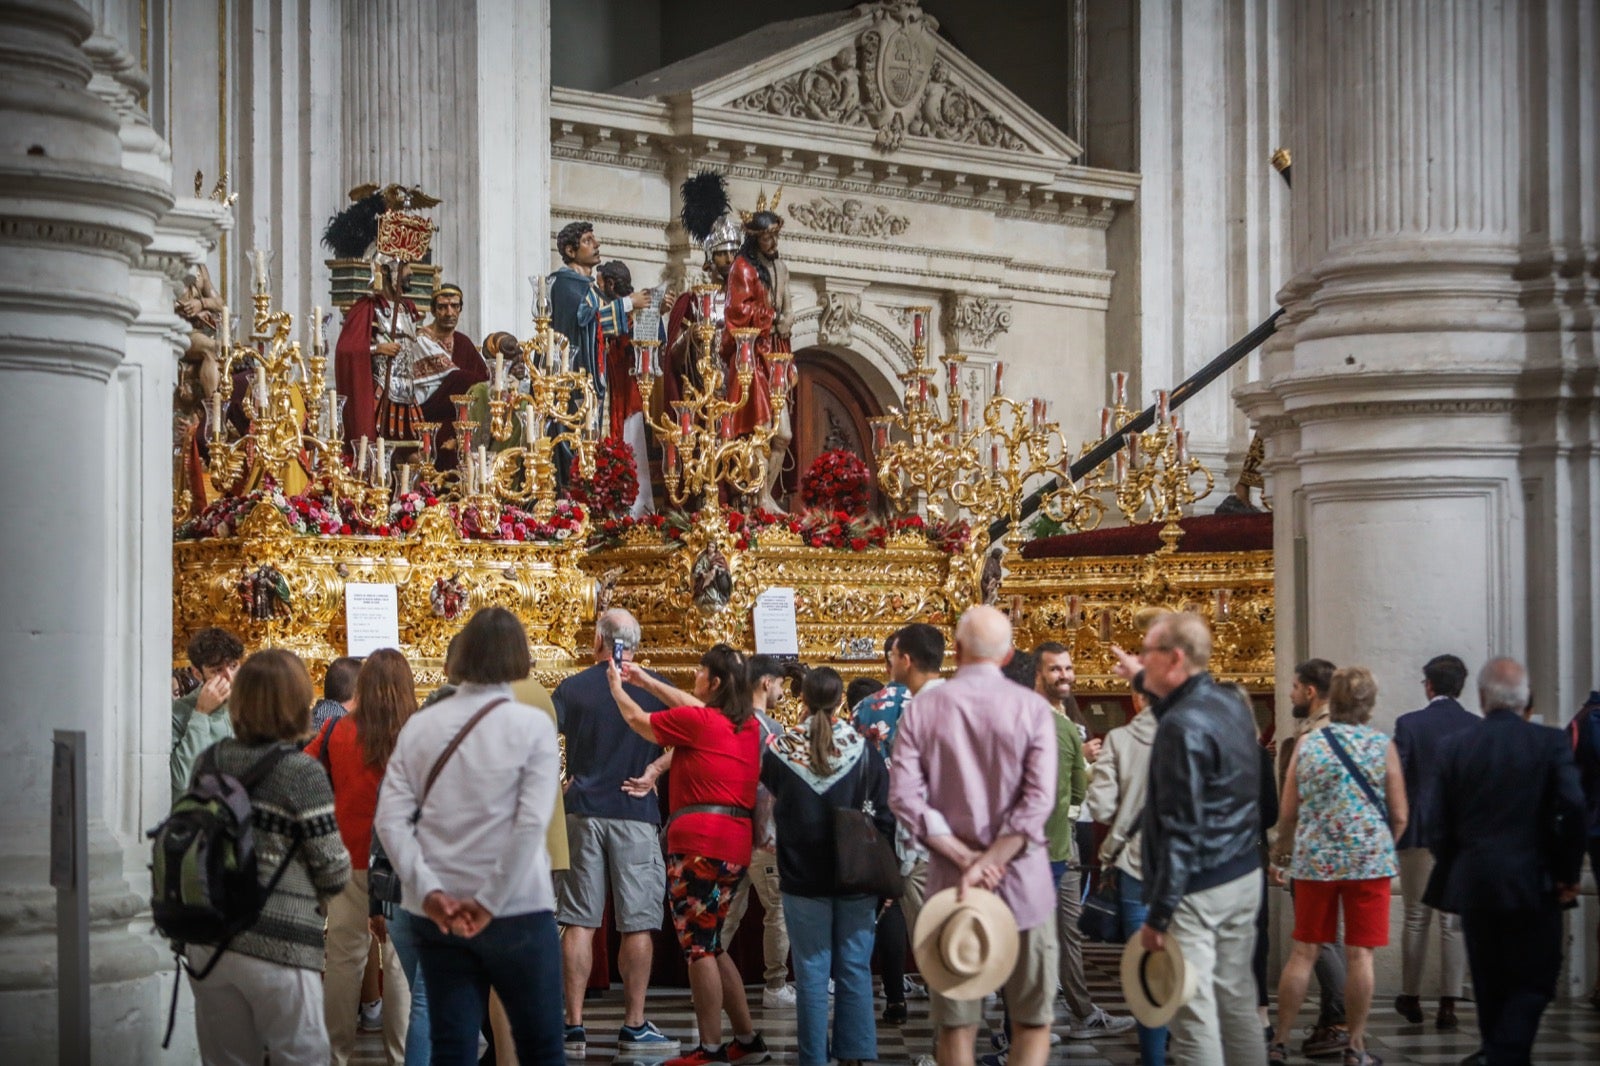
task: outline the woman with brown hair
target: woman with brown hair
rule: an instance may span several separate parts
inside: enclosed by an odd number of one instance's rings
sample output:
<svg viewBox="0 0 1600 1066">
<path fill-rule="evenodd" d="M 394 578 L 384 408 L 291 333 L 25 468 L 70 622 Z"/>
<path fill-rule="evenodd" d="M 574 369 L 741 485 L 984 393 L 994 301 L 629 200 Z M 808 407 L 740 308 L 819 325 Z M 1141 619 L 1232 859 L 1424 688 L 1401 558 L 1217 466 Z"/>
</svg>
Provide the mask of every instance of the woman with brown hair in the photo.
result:
<svg viewBox="0 0 1600 1066">
<path fill-rule="evenodd" d="M 871 961 L 878 900 L 872 896 L 841 891 L 837 880 L 835 809 L 856 809 L 868 812 L 887 844 L 893 840 L 894 820 L 888 806 L 888 770 L 876 748 L 866 743 L 846 716 L 840 716 L 843 683 L 838 673 L 827 666 L 806 671 L 799 688 L 808 719 L 780 736 L 764 754 L 761 781 L 773 794 L 780 886 L 794 954 L 797 999 L 798 1059 L 801 1066 L 824 1066 L 832 1056 L 842 1064 L 874 1061 L 878 1057 L 873 1008 Z M 829 977 L 835 982 L 832 1040 L 829 1036 Z"/>
<path fill-rule="evenodd" d="M 370 918 L 368 872 L 374 817 L 381 783 L 402 726 L 417 709 L 414 674 L 405 657 L 395 649 L 381 649 L 362 662 L 356 678 L 353 707 L 348 714 L 328 724 L 304 751 L 322 761 L 332 783 L 335 819 L 354 868 L 348 886 L 329 904 L 323 996 L 333 1064 L 343 1066 L 354 1052 L 362 976 L 374 934 L 378 937 L 384 976 L 383 1028 L 385 1052 L 390 1066 L 400 1066 L 404 1058 L 410 1007 L 410 986 L 382 918 Z"/>
<path fill-rule="evenodd" d="M 627 661 L 621 675 L 614 665 L 607 667 L 611 693 L 629 727 L 652 743 L 674 748 L 669 779 L 669 820 L 667 826 L 668 894 L 675 930 L 687 961 L 701 1044 L 682 1056 L 668 1060 L 666 1066 L 691 1066 L 711 1062 L 759 1063 L 771 1059 L 763 1038 L 755 1033 L 742 983 L 725 979 L 718 961 L 723 952 L 721 934 L 731 902 L 752 858 L 752 818 L 761 763 L 760 729 L 754 720 L 744 656 L 724 643 L 705 652 L 695 673 L 692 694 L 680 691 Z M 658 697 L 669 709 L 648 714 L 624 691 L 624 681 Z M 721 1014 L 726 1008 L 735 1039 L 722 1044 Z"/>
<path fill-rule="evenodd" d="M 201 1058 L 206 1062 L 258 1062 L 266 1051 L 274 1064 L 321 1066 L 329 1061 L 329 1047 L 322 1006 L 323 914 L 320 906 L 341 892 L 350 877 L 350 862 L 333 820 L 334 799 L 322 768 L 295 748 L 309 730 L 314 691 L 302 662 L 288 651 L 269 649 L 249 657 L 234 675 L 229 701 L 236 735 L 218 742 L 199 755 L 192 775 L 219 772 L 243 781 L 249 794 L 260 885 L 266 889 L 281 866 L 283 873 L 252 927 L 234 937 L 203 981 L 191 977 Z M 192 969 L 203 972 L 215 949 L 191 945 L 187 953 Z"/>
<path fill-rule="evenodd" d="M 1345 992 L 1349 1035 L 1343 1066 L 1381 1066 L 1382 1060 L 1365 1051 L 1365 1031 L 1373 990 L 1373 950 L 1388 943 L 1390 882 L 1397 871 L 1395 843 L 1409 819 L 1404 781 L 1395 745 L 1386 735 L 1369 725 L 1378 690 L 1370 671 L 1361 666 L 1335 670 L 1329 690 L 1330 723 L 1297 744 L 1285 779 L 1274 863 L 1284 867 L 1295 881 L 1293 947 L 1278 984 L 1278 1034 L 1269 1048 L 1269 1062 L 1288 1062 L 1284 1039 L 1299 1012 L 1319 946 L 1338 940 L 1341 912 L 1348 963 Z"/>
</svg>

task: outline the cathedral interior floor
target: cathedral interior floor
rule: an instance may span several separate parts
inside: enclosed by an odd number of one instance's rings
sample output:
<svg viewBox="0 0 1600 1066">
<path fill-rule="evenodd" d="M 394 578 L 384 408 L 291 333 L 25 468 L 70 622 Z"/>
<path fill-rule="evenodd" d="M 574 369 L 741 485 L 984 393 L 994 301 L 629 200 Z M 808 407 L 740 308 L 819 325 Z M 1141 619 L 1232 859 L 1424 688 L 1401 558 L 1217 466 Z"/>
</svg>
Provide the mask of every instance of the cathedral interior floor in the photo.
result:
<svg viewBox="0 0 1600 1066">
<path fill-rule="evenodd" d="M 1380 997 L 1369 1026 L 1368 1052 L 1382 1058 L 1386 1064 L 1427 1064 L 1453 1066 L 1477 1047 L 1476 1019 L 1471 1002 L 1457 1005 L 1461 1028 L 1452 1033 L 1437 1033 L 1430 1018 L 1422 1025 L 1409 1024 L 1391 1009 L 1392 997 Z M 1558 1002 L 1547 1011 L 1532 1056 L 1534 1063 L 1600 1063 L 1600 1013 L 1581 1001 Z M 581 1062 L 647 1065 L 651 1060 L 615 1055 L 617 1032 L 623 1018 L 620 989 L 591 998 L 584 1007 L 589 1050 Z M 933 1049 L 927 999 L 911 999 L 908 1004 L 910 1016 L 904 1026 L 878 1025 L 879 1063 L 908 1064 Z M 1135 1036 L 1130 1032 L 1105 1039 L 1086 1041 L 1065 1040 L 1053 1048 L 1049 1063 L 1077 1066 L 1134 1066 L 1139 1060 Z M 1104 945 L 1085 946 L 1086 975 L 1095 1003 L 1114 1014 L 1127 1012 L 1116 973 L 1120 949 Z M 796 1063 L 794 1011 L 762 1009 L 759 986 L 751 986 L 750 998 L 757 1025 L 772 1051 L 774 1063 Z M 688 990 L 668 989 L 651 991 L 646 1013 L 661 1029 L 689 1045 L 695 1029 Z M 384 1062 L 378 1033 L 362 1033 L 352 1063 L 373 1066 Z M 1304 1032 L 1297 1032 L 1291 1042 L 1292 1062 L 1312 1062 L 1297 1053 Z M 979 1055 L 990 1052 L 986 1034 L 980 1035 Z M 1312 1010 L 1301 1014 L 1306 1027 L 1313 1021 L 1315 991 Z M 994 1025 L 1000 1024 L 997 1005 L 987 1012 Z M 1338 1057 L 1315 1060 L 1337 1064 Z"/>
</svg>

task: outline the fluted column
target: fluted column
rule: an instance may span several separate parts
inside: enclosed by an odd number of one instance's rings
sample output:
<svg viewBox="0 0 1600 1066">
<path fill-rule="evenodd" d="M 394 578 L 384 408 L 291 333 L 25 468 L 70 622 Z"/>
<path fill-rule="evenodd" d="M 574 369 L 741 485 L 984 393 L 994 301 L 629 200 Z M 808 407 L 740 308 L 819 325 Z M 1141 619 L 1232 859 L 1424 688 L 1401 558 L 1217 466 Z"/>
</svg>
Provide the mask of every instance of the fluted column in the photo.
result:
<svg viewBox="0 0 1600 1066">
<path fill-rule="evenodd" d="M 525 330 L 530 293 L 525 276 L 549 269 L 552 252 L 549 230 L 549 1 L 487 0 L 441 5 L 409 0 L 343 0 L 341 151 L 342 190 L 364 182 L 415 184 L 445 202 L 430 212 L 438 224 L 432 259 L 467 292 L 463 328 L 477 338 L 494 329 Z"/>
<path fill-rule="evenodd" d="M 94 1043 L 106 1056 L 146 1062 L 154 1057 L 160 952 L 128 926 L 144 905 L 125 873 L 125 853 L 107 820 L 119 767 L 112 762 L 118 721 L 111 714 L 107 662 L 118 652 L 106 615 L 117 547 L 107 486 L 113 448 L 106 415 L 137 308 L 130 299 L 130 273 L 171 202 L 170 189 L 157 178 L 125 166 L 120 117 L 88 87 L 92 71 L 81 45 L 95 27 L 83 9 L 64 0 L 0 2 L 0 378 L 0 437 L 11 460 L 0 467 L 0 542 L 6 549 L 7 577 L 0 585 L 0 722 L 0 954 L 0 1061 L 50 1062 L 55 1046 L 54 894 L 47 876 L 51 729 L 81 729 L 87 733 Z"/>
</svg>

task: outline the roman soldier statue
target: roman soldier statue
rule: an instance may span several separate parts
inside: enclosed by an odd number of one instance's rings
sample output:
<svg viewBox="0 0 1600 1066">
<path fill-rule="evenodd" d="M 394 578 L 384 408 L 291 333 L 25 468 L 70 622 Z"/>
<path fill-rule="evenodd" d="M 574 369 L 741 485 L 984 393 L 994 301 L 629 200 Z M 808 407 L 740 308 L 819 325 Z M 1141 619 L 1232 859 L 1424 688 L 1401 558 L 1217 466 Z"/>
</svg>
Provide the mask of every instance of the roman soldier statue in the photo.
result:
<svg viewBox="0 0 1600 1066">
<path fill-rule="evenodd" d="M 742 226 L 731 216 L 724 178 L 717 172 L 702 172 L 686 180 L 680 188 L 682 201 L 681 218 L 686 232 L 702 248 L 705 258 L 703 268 L 708 282 L 725 288 L 734 257 L 744 240 Z M 684 382 L 700 384 L 695 360 L 701 309 L 692 291 L 685 291 L 675 302 L 668 317 L 666 346 L 663 361 L 663 397 L 668 406 L 682 398 Z"/>
</svg>

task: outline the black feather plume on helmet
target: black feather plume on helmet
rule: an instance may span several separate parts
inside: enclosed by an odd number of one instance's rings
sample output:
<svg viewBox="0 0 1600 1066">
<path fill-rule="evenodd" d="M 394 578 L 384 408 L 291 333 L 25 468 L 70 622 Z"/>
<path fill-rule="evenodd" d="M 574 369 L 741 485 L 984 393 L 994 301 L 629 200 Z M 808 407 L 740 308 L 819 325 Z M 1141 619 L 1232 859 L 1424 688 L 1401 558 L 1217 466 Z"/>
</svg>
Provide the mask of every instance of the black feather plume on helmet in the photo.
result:
<svg viewBox="0 0 1600 1066">
<path fill-rule="evenodd" d="M 367 251 L 376 240 L 378 231 L 378 218 L 387 207 L 383 192 L 374 192 L 331 217 L 324 231 L 322 242 L 335 258 L 353 259 L 365 257 Z"/>
<path fill-rule="evenodd" d="M 729 202 L 725 180 L 722 174 L 712 171 L 703 171 L 685 180 L 680 189 L 682 200 L 681 219 L 685 229 L 695 241 L 702 242 L 710 235 L 716 224 L 729 210 Z"/>
</svg>

